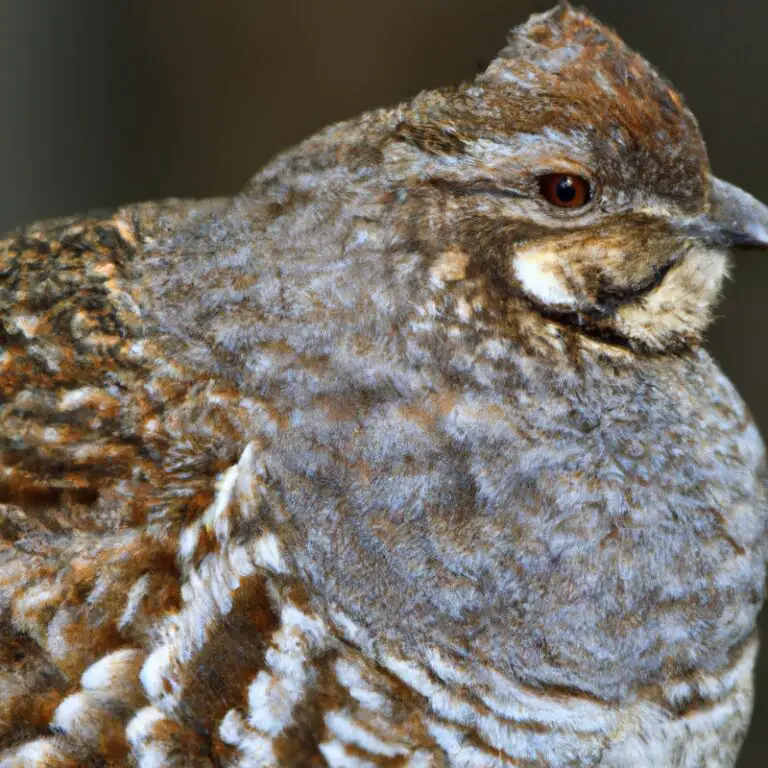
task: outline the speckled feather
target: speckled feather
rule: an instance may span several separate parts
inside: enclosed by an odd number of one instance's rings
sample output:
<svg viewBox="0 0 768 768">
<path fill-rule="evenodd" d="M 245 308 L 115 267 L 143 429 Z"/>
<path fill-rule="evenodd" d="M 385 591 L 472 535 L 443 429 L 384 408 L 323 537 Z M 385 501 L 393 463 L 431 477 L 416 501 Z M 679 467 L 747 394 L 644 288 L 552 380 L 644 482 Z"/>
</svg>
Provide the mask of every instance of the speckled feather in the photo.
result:
<svg viewBox="0 0 768 768">
<path fill-rule="evenodd" d="M 107 217 L 36 223 L 0 245 L 0 766 L 222 766 L 410 766 L 731 766 L 751 712 L 756 616 L 764 596 L 766 529 L 763 444 L 743 402 L 700 345 L 726 269 L 726 248 L 705 226 L 717 189 L 697 126 L 678 94 L 608 29 L 564 4 L 518 28 L 491 67 L 472 84 L 422 94 L 410 102 L 331 127 L 273 161 L 234 199 L 135 205 Z M 593 200 L 581 212 L 554 210 L 539 196 L 536 176 L 552 170 L 580 174 L 593 184 Z"/>
</svg>

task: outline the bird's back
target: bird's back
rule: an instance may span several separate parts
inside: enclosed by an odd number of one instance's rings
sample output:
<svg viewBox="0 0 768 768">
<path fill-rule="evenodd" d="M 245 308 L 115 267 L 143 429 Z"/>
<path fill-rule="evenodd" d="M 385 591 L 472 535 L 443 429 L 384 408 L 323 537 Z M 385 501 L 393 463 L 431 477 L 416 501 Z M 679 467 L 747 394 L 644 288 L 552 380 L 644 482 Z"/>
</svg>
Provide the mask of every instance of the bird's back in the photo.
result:
<svg viewBox="0 0 768 768">
<path fill-rule="evenodd" d="M 0 557 L 2 688 L 0 707 L 0 745 L 7 749 L 4 765 L 43 765 L 120 764 L 129 758 L 124 726 L 147 701 L 138 679 L 139 670 L 167 615 L 180 609 L 184 579 L 177 562 L 179 538 L 185 524 L 195 521 L 214 499 L 216 477 L 237 460 L 241 448 L 237 406 L 229 408 L 235 392 L 173 362 L 159 338 L 153 339 L 129 289 L 143 209 L 103 218 L 59 221 L 36 225 L 0 243 L 0 512 L 3 548 Z"/>
</svg>

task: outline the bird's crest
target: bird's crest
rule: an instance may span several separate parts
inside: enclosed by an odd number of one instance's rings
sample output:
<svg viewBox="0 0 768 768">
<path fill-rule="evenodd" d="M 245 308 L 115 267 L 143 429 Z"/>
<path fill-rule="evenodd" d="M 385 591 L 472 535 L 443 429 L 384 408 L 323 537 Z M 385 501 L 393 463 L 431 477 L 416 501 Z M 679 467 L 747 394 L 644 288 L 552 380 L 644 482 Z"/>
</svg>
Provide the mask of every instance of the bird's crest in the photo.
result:
<svg viewBox="0 0 768 768">
<path fill-rule="evenodd" d="M 634 69 L 639 77 L 655 74 L 649 64 L 626 46 L 616 33 L 583 9 L 576 9 L 565 0 L 547 12 L 532 15 L 528 21 L 514 28 L 509 33 L 506 46 L 491 65 L 485 77 L 503 76 L 504 70 L 516 69 L 522 64 L 529 68 L 538 68 L 552 74 L 569 74 L 575 70 L 591 68 L 598 64 L 602 69 L 610 61 L 629 70 Z"/>
<path fill-rule="evenodd" d="M 701 144 L 696 122 L 678 92 L 641 56 L 629 48 L 615 32 L 586 11 L 562 2 L 552 10 L 534 15 L 509 33 L 506 45 L 478 80 L 480 84 L 498 88 L 528 102 L 530 110 L 537 111 L 546 105 L 561 113 L 563 122 L 573 121 L 566 113 L 574 105 L 582 105 L 594 121 L 603 120 L 631 134 L 634 141 L 649 142 L 649 152 L 658 144 L 688 146 Z"/>
</svg>

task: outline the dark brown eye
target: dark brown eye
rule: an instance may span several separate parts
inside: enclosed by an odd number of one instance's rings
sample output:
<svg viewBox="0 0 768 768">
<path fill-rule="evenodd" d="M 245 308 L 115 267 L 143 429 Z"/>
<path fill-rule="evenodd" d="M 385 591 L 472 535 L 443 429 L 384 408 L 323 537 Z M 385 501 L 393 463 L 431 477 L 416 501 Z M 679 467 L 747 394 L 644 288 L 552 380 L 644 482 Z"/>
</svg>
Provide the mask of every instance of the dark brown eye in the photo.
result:
<svg viewBox="0 0 768 768">
<path fill-rule="evenodd" d="M 590 201 L 591 191 L 589 182 L 581 177 L 562 173 L 543 175 L 539 180 L 540 190 L 545 199 L 553 205 L 566 208 L 575 208 L 583 206 Z"/>
</svg>

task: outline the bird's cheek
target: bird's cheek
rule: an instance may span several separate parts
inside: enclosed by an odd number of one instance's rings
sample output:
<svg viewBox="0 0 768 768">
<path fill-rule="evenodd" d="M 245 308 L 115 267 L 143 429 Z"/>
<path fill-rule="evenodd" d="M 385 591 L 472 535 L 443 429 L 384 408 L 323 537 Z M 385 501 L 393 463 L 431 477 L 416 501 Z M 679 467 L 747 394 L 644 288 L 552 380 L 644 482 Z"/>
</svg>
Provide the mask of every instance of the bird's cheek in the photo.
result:
<svg viewBox="0 0 768 768">
<path fill-rule="evenodd" d="M 564 260 L 563 254 L 555 249 L 544 247 L 529 246 L 518 250 L 512 257 L 511 270 L 513 278 L 527 296 L 538 303 L 548 307 L 567 309 L 577 309 L 582 302 L 583 286 L 577 275 Z"/>
</svg>

